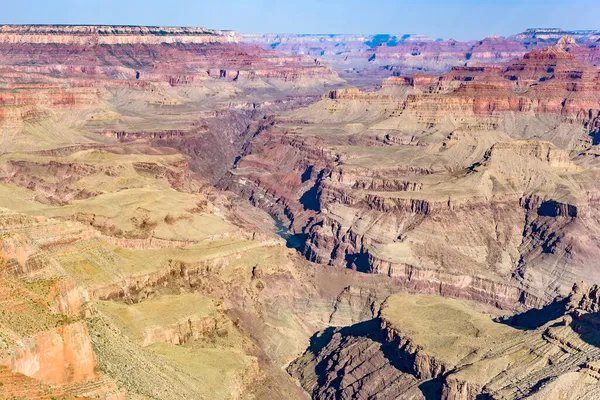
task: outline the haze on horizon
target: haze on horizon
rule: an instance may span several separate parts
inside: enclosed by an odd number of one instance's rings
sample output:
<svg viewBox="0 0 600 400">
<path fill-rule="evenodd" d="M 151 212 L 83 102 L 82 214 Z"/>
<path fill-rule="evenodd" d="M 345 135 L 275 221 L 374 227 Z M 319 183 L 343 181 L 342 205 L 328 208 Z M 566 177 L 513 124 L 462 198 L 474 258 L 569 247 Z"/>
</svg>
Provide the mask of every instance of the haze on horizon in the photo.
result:
<svg viewBox="0 0 600 400">
<path fill-rule="evenodd" d="M 222 0 L 216 5 L 214 1 L 174 0 L 132 0 L 128 1 L 106 0 L 98 1 L 58 0 L 50 2 L 46 0 L 5 0 L 0 20 L 1 24 L 96 24 L 119 25 L 198 26 L 217 29 L 232 30 L 242 33 L 330 33 L 363 34 L 386 33 L 414 33 L 427 35 L 433 38 L 478 39 L 495 34 L 507 36 L 532 28 L 600 29 L 597 18 L 600 12 L 600 3 L 592 0 L 531 0 L 527 1 L 509 0 L 465 0 L 457 1 L 429 0 L 383 0 L 368 2 L 361 0 L 306 0 L 297 2 L 270 0 L 245 1 L 241 0 Z"/>
</svg>

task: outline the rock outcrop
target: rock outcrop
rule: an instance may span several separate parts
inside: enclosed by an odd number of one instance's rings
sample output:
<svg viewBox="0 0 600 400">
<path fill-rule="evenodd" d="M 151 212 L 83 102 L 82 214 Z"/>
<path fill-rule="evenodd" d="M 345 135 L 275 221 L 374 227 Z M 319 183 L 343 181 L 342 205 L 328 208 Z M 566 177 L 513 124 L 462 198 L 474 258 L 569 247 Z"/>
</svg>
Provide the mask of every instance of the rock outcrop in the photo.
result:
<svg viewBox="0 0 600 400">
<path fill-rule="evenodd" d="M 340 396 L 356 398 L 459 399 L 480 399 L 536 398 L 555 399 L 593 398 L 598 395 L 600 377 L 597 372 L 598 347 L 597 313 L 593 304 L 597 288 L 586 289 L 579 287 L 566 300 L 559 300 L 545 308 L 514 317 L 512 323 L 526 322 L 527 326 L 513 326 L 492 321 L 489 316 L 473 309 L 474 305 L 459 301 L 430 296 L 396 295 L 387 299 L 378 318 L 372 321 L 335 330 L 328 330 L 314 336 L 311 345 L 304 354 L 287 368 L 315 398 L 336 398 Z"/>
<path fill-rule="evenodd" d="M 96 378 L 95 370 L 96 362 L 88 332 L 84 324 L 80 322 L 57 328 L 50 331 L 41 333 L 17 346 L 12 356 L 11 363 L 11 370 L 32 377 L 44 383 L 55 386 L 77 383 Z"/>
</svg>

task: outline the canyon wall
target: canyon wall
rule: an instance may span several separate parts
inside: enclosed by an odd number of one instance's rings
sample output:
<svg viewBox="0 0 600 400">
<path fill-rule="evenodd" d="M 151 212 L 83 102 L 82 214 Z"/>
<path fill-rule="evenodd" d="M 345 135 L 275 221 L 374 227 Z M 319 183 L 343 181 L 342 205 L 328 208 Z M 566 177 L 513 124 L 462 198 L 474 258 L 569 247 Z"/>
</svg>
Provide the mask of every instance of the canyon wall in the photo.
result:
<svg viewBox="0 0 600 400">
<path fill-rule="evenodd" d="M 149 44 L 154 45 L 164 43 L 226 43 L 239 41 L 239 35 L 231 31 L 222 31 L 191 27 L 154 27 L 132 26 L 66 25 L 0 25 L 0 43 L 21 44 L 27 43 L 75 45 L 105 45 L 128 44 Z"/>
<path fill-rule="evenodd" d="M 343 83 L 331 68 L 309 57 L 291 56 L 240 42 L 238 34 L 207 29 L 116 26 L 4 26 L 0 27 L 0 192 L 0 321 L 1 398 L 99 398 L 105 400 L 207 398 L 281 398 L 283 392 L 300 399 L 305 394 L 281 368 L 296 355 L 312 332 L 326 324 L 343 285 L 321 291 L 304 277 L 304 263 L 277 238 L 271 218 L 231 194 L 214 189 L 210 184 L 225 174 L 249 140 L 272 122 L 272 114 L 317 101 L 322 92 Z M 317 311 L 303 323 L 295 323 L 291 312 L 287 335 L 269 331 L 266 321 L 282 311 L 269 305 L 284 292 L 281 282 L 294 283 L 298 299 L 315 297 Z M 255 343 L 273 343 L 273 338 L 282 345 L 266 352 Z M 355 322 L 341 310 L 337 319 Z M 261 268 L 261 278 L 253 277 L 253 268 Z"/>
<path fill-rule="evenodd" d="M 0 28 L 0 222 L 0 352 L 1 396 L 33 395 L 116 399 L 249 398 L 357 397 L 468 398 L 481 395 L 513 397 L 520 393 L 543 396 L 546 390 L 560 395 L 563 380 L 594 378 L 596 355 L 593 340 L 598 289 L 576 291 L 570 298 L 570 309 L 541 328 L 511 326 L 525 317 L 517 315 L 500 326 L 469 310 L 464 300 L 475 300 L 488 314 L 541 307 L 568 293 L 574 281 L 598 281 L 598 154 L 600 118 L 599 77 L 589 32 L 568 39 L 561 33 L 530 31 L 526 37 L 488 38 L 477 42 L 435 41 L 420 37 L 268 36 L 269 46 L 246 43 L 235 33 L 196 28 L 97 26 L 4 26 Z M 358 75 L 354 67 L 373 66 L 374 74 L 357 81 L 366 87 L 387 76 L 377 91 L 352 88 L 342 78 Z M 434 300 L 425 294 L 463 299 Z M 503 354 L 517 361 L 507 369 Z M 302 389 L 283 369 L 302 382 Z"/>
<path fill-rule="evenodd" d="M 377 319 L 348 327 L 320 332 L 314 336 L 310 348 L 287 368 L 298 379 L 313 398 L 335 398 L 341 395 L 359 399 L 378 397 L 386 398 L 493 399 L 518 398 L 571 399 L 597 396 L 599 376 L 597 370 L 597 314 L 585 299 L 595 297 L 596 287 L 590 289 L 577 287 L 568 300 L 558 301 L 543 309 L 530 312 L 518 320 L 531 324 L 527 326 L 512 326 L 496 322 L 480 311 L 475 311 L 476 304 L 431 296 L 397 295 L 388 298 Z"/>
</svg>

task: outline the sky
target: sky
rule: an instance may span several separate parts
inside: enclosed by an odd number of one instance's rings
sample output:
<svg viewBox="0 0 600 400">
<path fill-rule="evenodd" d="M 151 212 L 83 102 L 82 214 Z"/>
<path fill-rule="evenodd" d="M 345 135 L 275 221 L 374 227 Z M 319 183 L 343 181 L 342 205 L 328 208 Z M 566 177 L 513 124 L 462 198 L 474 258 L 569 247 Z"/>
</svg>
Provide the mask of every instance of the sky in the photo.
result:
<svg viewBox="0 0 600 400">
<path fill-rule="evenodd" d="M 355 33 L 360 34 L 391 33 L 395 34 L 414 33 L 424 34 L 436 38 L 454 38 L 458 40 L 478 39 L 494 34 L 508 36 L 532 27 L 559 27 L 565 29 L 600 29 L 600 0 L 459 0 L 451 1 L 431 0 L 427 1 L 415 0 L 215 0 L 208 1 L 199 0 L 0 0 L 0 24 L 89 24 L 194 26 L 237 31 L 241 33 Z"/>
</svg>

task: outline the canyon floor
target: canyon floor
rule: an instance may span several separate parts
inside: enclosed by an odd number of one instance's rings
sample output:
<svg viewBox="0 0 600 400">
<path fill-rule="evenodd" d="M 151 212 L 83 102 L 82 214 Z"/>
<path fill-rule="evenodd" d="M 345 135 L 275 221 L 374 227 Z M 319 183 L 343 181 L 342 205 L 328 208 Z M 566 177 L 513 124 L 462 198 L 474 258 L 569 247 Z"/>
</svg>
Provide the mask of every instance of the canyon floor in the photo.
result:
<svg viewBox="0 0 600 400">
<path fill-rule="evenodd" d="M 424 37 L 248 35 L 197 28 L 1 25 L 0 31 L 0 397 L 10 399 L 510 399 L 592 399 L 600 396 L 599 281 L 599 212 L 600 58 L 595 31 L 531 30 L 510 38 L 493 37 L 471 42 L 431 41 Z"/>
</svg>

